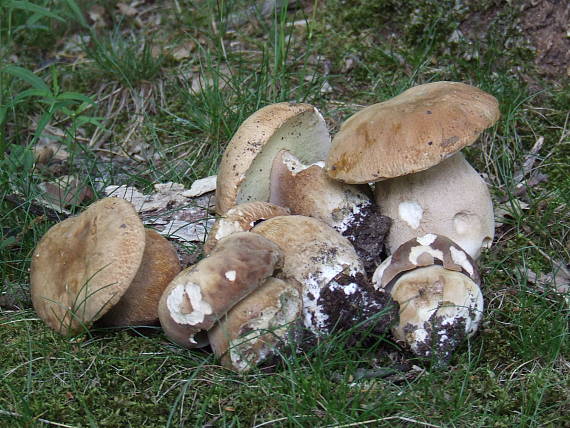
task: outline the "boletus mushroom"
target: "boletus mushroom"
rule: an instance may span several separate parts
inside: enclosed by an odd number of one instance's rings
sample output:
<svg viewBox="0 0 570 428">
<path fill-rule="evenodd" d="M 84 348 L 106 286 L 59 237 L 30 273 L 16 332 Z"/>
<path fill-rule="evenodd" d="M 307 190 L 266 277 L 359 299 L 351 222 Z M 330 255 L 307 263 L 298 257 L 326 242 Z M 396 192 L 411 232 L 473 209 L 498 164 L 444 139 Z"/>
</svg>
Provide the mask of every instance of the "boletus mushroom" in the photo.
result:
<svg viewBox="0 0 570 428">
<path fill-rule="evenodd" d="M 313 163 L 324 159 L 330 147 L 330 137 L 324 120 L 316 108 L 311 105 L 284 102 L 267 106 L 254 113 L 243 122 L 229 143 L 223 155 L 217 176 L 216 199 L 216 211 L 220 216 L 235 205 L 248 202 L 269 200 L 269 177 L 272 161 L 279 150 L 288 149 L 306 163 Z"/>
<path fill-rule="evenodd" d="M 408 346 L 418 356 L 433 358 L 439 364 L 448 361 L 456 347 L 465 339 L 474 335 L 482 318 L 483 308 L 483 298 L 479 287 L 480 279 L 475 262 L 462 248 L 444 236 L 428 234 L 404 243 L 387 259 L 379 266 L 373 277 L 374 286 L 389 293 L 400 306 L 400 321 L 391 329 L 394 337 Z"/>
<path fill-rule="evenodd" d="M 283 258 L 281 249 L 270 240 L 249 232 L 238 232 L 220 240 L 210 254 L 193 266 L 182 271 L 174 278 L 165 290 L 159 302 L 159 316 L 162 327 L 169 338 L 181 346 L 188 348 L 202 347 L 208 345 L 207 332 L 222 316 L 242 299 L 258 287 L 282 265 Z"/>
<path fill-rule="evenodd" d="M 391 252 L 406 240 L 428 233 L 438 233 L 449 237 L 460 244 L 474 258 L 479 257 L 481 247 L 489 246 L 492 241 L 494 228 L 492 204 L 486 185 L 461 155 L 445 160 L 466 146 L 475 142 L 481 132 L 495 123 L 499 117 L 498 102 L 494 97 L 474 87 L 459 82 L 436 82 L 414 87 L 387 101 L 364 108 L 345 121 L 334 139 L 326 163 L 327 174 L 332 178 L 349 183 L 375 182 L 375 200 L 382 213 L 392 218 L 394 222 L 388 239 Z"/>
<path fill-rule="evenodd" d="M 66 219 L 50 228 L 42 238 L 33 252 L 30 277 L 32 302 L 37 313 L 48 326 L 63 335 L 73 335 L 89 327 L 120 302 L 122 307 L 109 316 L 107 325 L 156 324 L 158 299 L 166 285 L 180 269 L 177 258 L 173 258 L 174 250 L 168 241 L 152 231 L 146 231 L 133 206 L 125 200 L 114 198 L 106 198 L 92 204 L 80 215 Z M 133 283 L 133 292 L 126 293 Z"/>
<path fill-rule="evenodd" d="M 236 371 L 243 372 L 271 359 L 278 352 L 283 352 L 288 345 L 294 346 L 299 341 L 301 333 L 299 322 L 302 316 L 302 285 L 293 279 L 282 280 L 270 277 L 257 289 L 243 299 L 218 321 L 208 333 L 210 344 L 215 354 L 220 357 L 223 365 Z"/>
</svg>

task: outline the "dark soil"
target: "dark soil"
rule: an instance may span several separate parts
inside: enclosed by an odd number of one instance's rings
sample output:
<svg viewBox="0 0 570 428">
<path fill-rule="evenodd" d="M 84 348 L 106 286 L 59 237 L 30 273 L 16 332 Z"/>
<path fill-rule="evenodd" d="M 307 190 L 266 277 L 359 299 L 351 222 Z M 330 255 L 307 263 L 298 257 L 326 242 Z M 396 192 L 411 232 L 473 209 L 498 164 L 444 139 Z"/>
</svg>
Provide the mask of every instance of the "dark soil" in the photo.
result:
<svg viewBox="0 0 570 428">
<path fill-rule="evenodd" d="M 359 273 L 353 277 L 340 272 L 330 283 L 328 287 L 322 291 L 318 302 L 324 309 L 329 318 L 326 326 L 329 331 L 347 331 L 357 326 L 355 338 L 360 340 L 367 335 L 376 336 L 386 334 L 397 319 L 399 311 L 398 304 L 394 302 L 389 294 L 382 291 L 375 290 L 365 276 Z M 344 287 L 351 285 L 356 283 L 357 287 L 354 292 L 349 294 L 345 293 Z"/>
<path fill-rule="evenodd" d="M 535 64 L 544 74 L 550 77 L 570 77 L 570 2 L 566 0 L 526 0 L 522 15 L 522 28 L 530 40 L 536 51 Z"/>
<path fill-rule="evenodd" d="M 386 257 L 386 251 L 384 243 L 389 232 L 392 221 L 389 217 L 381 215 L 375 205 L 371 205 L 362 209 L 360 213 L 356 214 L 352 223 L 342 234 L 352 243 L 359 257 L 362 261 L 368 278 L 371 278 L 373 273 L 377 267 Z"/>
</svg>

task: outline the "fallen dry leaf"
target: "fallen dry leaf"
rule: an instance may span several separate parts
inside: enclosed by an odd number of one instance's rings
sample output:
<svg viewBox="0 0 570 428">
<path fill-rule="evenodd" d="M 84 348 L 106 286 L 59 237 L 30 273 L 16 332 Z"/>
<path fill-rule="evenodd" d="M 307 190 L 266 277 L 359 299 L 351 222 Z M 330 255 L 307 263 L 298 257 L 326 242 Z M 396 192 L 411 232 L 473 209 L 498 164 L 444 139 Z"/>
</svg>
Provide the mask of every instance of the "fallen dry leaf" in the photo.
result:
<svg viewBox="0 0 570 428">
<path fill-rule="evenodd" d="M 132 6 L 121 2 L 117 4 L 117 7 L 122 15 L 129 17 L 131 17 L 137 15 L 138 11 L 133 7 Z"/>
<path fill-rule="evenodd" d="M 209 192 L 216 190 L 216 184 L 217 176 L 215 175 L 196 180 L 193 182 L 189 190 L 183 191 L 182 195 L 186 197 L 196 197 Z"/>
</svg>

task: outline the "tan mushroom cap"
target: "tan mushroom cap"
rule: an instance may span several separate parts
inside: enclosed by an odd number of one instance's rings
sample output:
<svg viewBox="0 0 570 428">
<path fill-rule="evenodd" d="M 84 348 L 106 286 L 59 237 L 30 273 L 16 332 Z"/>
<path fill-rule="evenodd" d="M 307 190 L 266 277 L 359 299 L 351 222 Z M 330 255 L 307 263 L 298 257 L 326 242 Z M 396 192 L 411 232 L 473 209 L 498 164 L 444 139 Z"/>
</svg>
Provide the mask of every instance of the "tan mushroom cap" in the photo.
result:
<svg viewBox="0 0 570 428">
<path fill-rule="evenodd" d="M 189 348 L 205 346 L 207 342 L 205 331 L 209 330 L 217 320 L 242 299 L 263 283 L 282 263 L 283 257 L 280 248 L 273 242 L 261 236 L 247 232 L 239 232 L 220 240 L 210 255 L 193 266 L 184 270 L 175 277 L 165 290 L 159 302 L 159 318 L 166 335 L 181 346 Z"/>
<path fill-rule="evenodd" d="M 158 303 L 165 289 L 172 280 L 181 270 L 180 263 L 176 251 L 171 242 L 154 230 L 146 229 L 146 243 L 142 261 L 135 278 L 117 304 L 98 321 L 105 326 L 150 326 L 159 324 L 158 311 Z"/>
<path fill-rule="evenodd" d="M 270 202 L 290 208 L 292 214 L 314 217 L 324 222 L 342 233 L 350 222 L 361 209 L 372 204 L 369 196 L 365 193 L 367 188 L 361 186 L 346 184 L 331 179 L 326 175 L 322 164 L 303 165 L 298 158 L 288 151 L 280 151 L 275 158 L 272 165 Z"/>
<path fill-rule="evenodd" d="M 284 149 L 290 150 L 304 162 L 311 163 L 323 160 L 330 149 L 330 137 L 324 119 L 314 106 L 308 104 L 278 103 L 264 107 L 245 120 L 229 143 L 222 158 L 217 177 L 216 200 L 216 212 L 221 215 L 235 205 L 258 200 L 269 201 L 269 177 L 272 161 L 278 151 Z"/>
<path fill-rule="evenodd" d="M 223 365 L 234 370 L 242 372 L 252 368 L 272 356 L 279 346 L 287 342 L 290 336 L 295 340 L 296 320 L 302 316 L 302 308 L 301 285 L 293 279 L 284 280 L 270 277 L 258 288 L 232 308 L 208 333 L 210 343 L 215 354 L 220 357 Z"/>
<path fill-rule="evenodd" d="M 230 209 L 221 217 L 217 219 L 209 233 L 206 241 L 204 245 L 204 253 L 209 254 L 216 245 L 219 240 L 234 233 L 248 231 L 253 228 L 258 221 L 264 220 L 278 216 L 290 215 L 289 209 L 271 203 L 259 201 L 254 201 L 237 205 Z"/>
<path fill-rule="evenodd" d="M 39 316 L 53 329 L 64 335 L 73 335 L 99 318 L 119 301 L 136 275 L 142 259 L 145 246 L 145 233 L 143 225 L 132 205 L 125 200 L 114 198 L 105 198 L 93 204 L 77 217 L 69 218 L 51 228 L 44 236 L 36 247 L 32 256 L 31 271 L 31 294 L 34 307 Z"/>
<path fill-rule="evenodd" d="M 415 237 L 430 233 L 446 236 L 458 244 L 474 258 L 479 258 L 482 248 L 489 247 L 493 240 L 495 227 L 493 206 L 490 194 L 486 184 L 461 153 L 457 153 L 439 164 L 424 171 L 376 183 L 375 188 L 375 199 L 383 214 L 393 219 L 388 240 L 388 248 L 393 252 L 403 243 Z"/>
<path fill-rule="evenodd" d="M 432 167 L 447 157 L 475 141 L 483 130 L 493 125 L 499 118 L 498 102 L 493 96 L 477 88 L 458 82 L 435 82 L 414 87 L 387 101 L 364 108 L 345 121 L 337 135 L 333 138 L 332 146 L 326 161 L 326 169 L 330 177 L 348 183 L 368 183 L 417 172 Z"/>
<path fill-rule="evenodd" d="M 263 236 L 278 244 L 283 251 L 284 257 L 283 274 L 300 282 L 303 287 L 303 303 L 304 325 L 317 334 L 328 333 L 326 308 L 319 301 L 322 292 L 337 275 L 343 273 L 350 277 L 360 274 L 364 274 L 364 268 L 354 248 L 347 239 L 334 229 L 323 222 L 314 218 L 296 215 L 275 217 L 261 223 L 253 228 L 252 232 Z"/>
</svg>

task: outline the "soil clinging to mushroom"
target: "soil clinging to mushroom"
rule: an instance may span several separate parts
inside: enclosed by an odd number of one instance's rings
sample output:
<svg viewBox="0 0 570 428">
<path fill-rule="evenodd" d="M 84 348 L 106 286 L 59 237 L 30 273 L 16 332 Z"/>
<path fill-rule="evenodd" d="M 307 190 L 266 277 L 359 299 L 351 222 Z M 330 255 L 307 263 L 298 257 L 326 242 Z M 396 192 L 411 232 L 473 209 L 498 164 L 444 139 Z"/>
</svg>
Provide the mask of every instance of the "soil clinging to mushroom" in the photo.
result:
<svg viewBox="0 0 570 428">
<path fill-rule="evenodd" d="M 347 228 L 342 234 L 352 243 L 358 255 L 362 261 L 368 277 L 370 278 L 376 268 L 387 256 L 384 242 L 388 235 L 392 221 L 389 217 L 380 214 L 378 208 L 374 205 L 363 207 L 360 211 L 354 214 L 353 220 Z"/>
<path fill-rule="evenodd" d="M 387 332 L 392 325 L 398 320 L 399 306 L 392 298 L 389 293 L 374 288 L 363 274 L 348 275 L 342 272 L 337 275 L 321 293 L 318 300 L 318 304 L 328 316 L 325 327 L 330 331 L 337 330 L 346 331 L 365 321 L 365 325 L 357 327 L 357 331 L 362 331 L 366 335 L 381 335 Z"/>
</svg>

